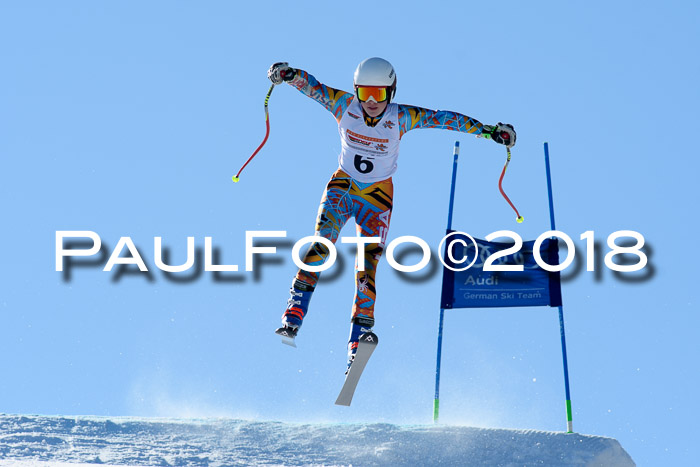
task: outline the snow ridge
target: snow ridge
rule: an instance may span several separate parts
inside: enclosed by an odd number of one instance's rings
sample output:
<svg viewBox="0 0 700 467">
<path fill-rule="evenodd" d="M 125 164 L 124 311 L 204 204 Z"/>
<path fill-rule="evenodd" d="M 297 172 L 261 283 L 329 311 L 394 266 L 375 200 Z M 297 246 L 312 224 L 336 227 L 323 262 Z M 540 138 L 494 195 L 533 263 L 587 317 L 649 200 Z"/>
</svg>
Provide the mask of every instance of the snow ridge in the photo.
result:
<svg viewBox="0 0 700 467">
<path fill-rule="evenodd" d="M 478 465 L 529 466 L 533 465 L 632 466 L 634 462 L 615 439 L 596 436 L 525 430 L 488 429 L 456 426 L 403 426 L 379 423 L 369 424 L 302 424 L 224 419 L 194 420 L 0 415 L 0 465 L 41 465 L 45 462 L 125 465 L 196 466 L 274 465 Z"/>
</svg>

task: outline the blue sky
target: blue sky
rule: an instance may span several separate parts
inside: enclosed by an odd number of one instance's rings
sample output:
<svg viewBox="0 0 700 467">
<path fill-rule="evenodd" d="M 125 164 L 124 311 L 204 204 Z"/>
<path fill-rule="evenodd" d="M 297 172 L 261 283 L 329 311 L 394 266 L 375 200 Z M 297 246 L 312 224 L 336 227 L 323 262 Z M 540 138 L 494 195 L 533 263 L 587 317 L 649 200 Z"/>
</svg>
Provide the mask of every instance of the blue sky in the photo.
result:
<svg viewBox="0 0 700 467">
<path fill-rule="evenodd" d="M 445 231 L 453 141 L 462 143 L 454 227 L 480 237 L 507 228 L 530 240 L 549 229 L 542 143 L 550 143 L 557 227 L 583 247 L 578 235 L 592 229 L 603 246 L 607 235 L 624 228 L 642 233 L 650 249 L 650 264 L 642 281 L 630 282 L 599 264 L 597 273 L 569 269 L 563 289 L 575 431 L 618 438 L 639 465 L 680 465 L 691 461 L 690 440 L 697 417 L 698 306 L 694 262 L 698 164 L 694 146 L 698 125 L 698 6 L 693 2 L 533 3 L 505 2 L 486 8 L 454 1 L 430 9 L 417 2 L 378 5 L 368 2 L 311 6 L 269 1 L 242 6 L 231 2 L 4 2 L 0 8 L 0 49 L 4 64 L 0 79 L 0 181 L 3 253 L 0 274 L 0 411 L 9 413 L 175 416 L 224 416 L 293 421 L 431 423 L 440 283 L 439 271 L 399 275 L 382 259 L 379 272 L 375 331 L 382 339 L 349 410 L 332 405 L 342 382 L 352 293 L 352 247 L 340 245 L 341 260 L 318 288 L 295 350 L 280 344 L 274 334 L 295 268 L 290 258 L 291 243 L 311 233 L 322 190 L 335 167 L 340 146 L 335 121 L 322 107 L 286 85 L 275 90 L 270 100 L 270 141 L 234 185 L 231 178 L 264 137 L 263 105 L 269 64 L 283 59 L 333 87 L 350 90 L 355 65 L 371 55 L 392 61 L 398 76 L 397 102 L 460 112 L 486 123 L 512 122 L 519 136 L 503 187 L 526 219 L 519 225 L 496 187 L 505 156 L 504 148 L 469 135 L 437 130 L 416 130 L 404 136 L 395 184 L 395 205 L 389 239 L 409 234 L 425 239 L 435 250 Z M 565 430 L 561 359 L 556 309 L 451 310 L 446 316 L 441 411 L 445 423 L 545 430 Z M 109 255 L 122 236 L 131 237 L 152 273 L 102 272 L 106 257 L 72 270 L 70 280 L 55 270 L 55 231 L 90 230 L 98 233 Z M 241 265 L 240 273 L 165 275 L 154 266 L 153 238 L 161 235 L 174 263 L 185 261 L 187 236 L 194 236 L 199 251 L 209 235 L 223 263 Z M 254 274 L 244 272 L 246 230 L 286 230 L 288 237 Z"/>
</svg>

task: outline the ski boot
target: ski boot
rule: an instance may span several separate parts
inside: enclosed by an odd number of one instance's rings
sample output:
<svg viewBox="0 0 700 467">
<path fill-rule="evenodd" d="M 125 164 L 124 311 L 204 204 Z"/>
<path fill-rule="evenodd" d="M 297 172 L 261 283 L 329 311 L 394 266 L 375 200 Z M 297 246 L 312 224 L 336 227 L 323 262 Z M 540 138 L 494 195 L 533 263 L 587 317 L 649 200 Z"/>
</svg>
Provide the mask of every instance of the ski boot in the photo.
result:
<svg viewBox="0 0 700 467">
<path fill-rule="evenodd" d="M 287 303 L 287 308 L 284 313 L 282 319 L 282 326 L 274 332 L 282 337 L 282 342 L 296 348 L 295 338 L 307 312 L 310 299 L 314 289 L 315 288 L 298 280 L 295 280 L 293 286 L 290 290 L 290 297 Z"/>
<path fill-rule="evenodd" d="M 347 375 L 354 360 L 358 347 L 359 338 L 363 333 L 372 332 L 372 327 L 374 324 L 374 319 L 366 316 L 358 316 L 354 318 L 353 317 L 348 345 L 348 356 L 347 367 L 345 373 Z"/>
</svg>

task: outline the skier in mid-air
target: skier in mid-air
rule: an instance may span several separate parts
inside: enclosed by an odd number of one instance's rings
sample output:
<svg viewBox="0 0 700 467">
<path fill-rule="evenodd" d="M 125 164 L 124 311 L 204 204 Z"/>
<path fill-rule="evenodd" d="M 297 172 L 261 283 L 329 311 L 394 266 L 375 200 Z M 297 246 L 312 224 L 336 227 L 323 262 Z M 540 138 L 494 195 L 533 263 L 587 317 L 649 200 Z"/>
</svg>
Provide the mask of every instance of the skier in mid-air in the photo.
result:
<svg viewBox="0 0 700 467">
<path fill-rule="evenodd" d="M 348 348 L 348 371 L 354 359 L 360 335 L 371 330 L 374 323 L 374 308 L 376 295 L 375 280 L 376 268 L 385 246 L 393 204 L 393 190 L 392 177 L 396 170 L 401 138 L 408 131 L 420 128 L 438 128 L 468 133 L 512 147 L 517 137 L 511 124 L 485 125 L 470 117 L 452 111 L 436 111 L 392 102 L 396 92 L 396 76 L 394 68 L 388 61 L 377 57 L 367 59 L 360 63 L 354 74 L 354 94 L 323 85 L 305 71 L 289 67 L 287 62 L 274 63 L 268 71 L 268 78 L 276 85 L 286 82 L 322 105 L 336 117 L 341 140 L 339 167 L 332 175 L 323 195 L 316 220 L 315 234 L 335 243 L 343 226 L 352 216 L 356 220 L 358 237 L 381 237 L 381 243 L 365 245 L 364 258 L 356 257 L 355 291 Z M 320 275 L 300 269 L 295 276 L 286 308 L 282 318 L 282 325 L 275 333 L 293 341 L 308 311 L 309 302 Z M 320 242 L 314 242 L 302 261 L 309 266 L 319 266 L 326 261 L 330 250 Z M 359 261 L 364 261 L 364 271 L 358 270 Z"/>
</svg>

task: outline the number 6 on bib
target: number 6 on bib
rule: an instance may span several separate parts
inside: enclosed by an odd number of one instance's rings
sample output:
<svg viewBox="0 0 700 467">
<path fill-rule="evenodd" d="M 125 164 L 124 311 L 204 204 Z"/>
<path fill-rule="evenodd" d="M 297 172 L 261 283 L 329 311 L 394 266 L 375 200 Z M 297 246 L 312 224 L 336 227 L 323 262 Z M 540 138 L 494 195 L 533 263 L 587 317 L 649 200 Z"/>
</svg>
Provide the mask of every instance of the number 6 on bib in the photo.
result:
<svg viewBox="0 0 700 467">
<path fill-rule="evenodd" d="M 374 168 L 374 164 L 372 163 L 372 159 L 368 158 L 369 159 L 363 159 L 363 156 L 359 154 L 356 154 L 354 160 L 354 166 L 357 170 L 359 172 L 363 174 L 367 174 L 371 172 Z"/>
</svg>

